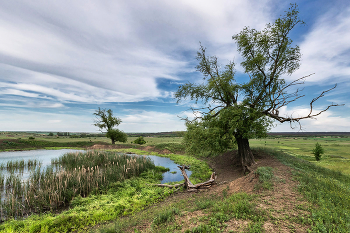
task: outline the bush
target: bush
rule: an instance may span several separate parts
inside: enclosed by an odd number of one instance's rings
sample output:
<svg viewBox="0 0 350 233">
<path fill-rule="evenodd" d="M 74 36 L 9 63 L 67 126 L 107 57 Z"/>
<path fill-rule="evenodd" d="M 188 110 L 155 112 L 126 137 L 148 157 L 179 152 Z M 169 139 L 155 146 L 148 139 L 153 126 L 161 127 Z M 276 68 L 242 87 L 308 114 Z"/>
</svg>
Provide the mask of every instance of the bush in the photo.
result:
<svg viewBox="0 0 350 233">
<path fill-rule="evenodd" d="M 32 137 L 29 137 L 30 140 L 34 140 L 36 138 Z"/>
<path fill-rule="evenodd" d="M 324 150 L 320 144 L 318 143 L 316 143 L 315 147 L 312 152 L 314 154 L 316 161 L 322 160 L 321 159 L 323 153 L 324 155 Z"/>
<path fill-rule="evenodd" d="M 134 141 L 135 144 L 140 144 L 141 145 L 146 143 L 146 142 L 143 137 L 144 136 L 141 136 L 135 140 Z"/>
</svg>

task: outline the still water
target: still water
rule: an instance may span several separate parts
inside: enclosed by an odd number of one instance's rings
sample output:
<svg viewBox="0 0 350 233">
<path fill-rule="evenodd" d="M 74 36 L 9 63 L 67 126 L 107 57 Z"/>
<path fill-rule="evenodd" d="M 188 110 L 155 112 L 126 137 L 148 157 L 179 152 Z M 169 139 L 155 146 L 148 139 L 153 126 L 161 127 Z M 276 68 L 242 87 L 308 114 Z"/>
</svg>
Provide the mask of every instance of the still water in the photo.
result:
<svg viewBox="0 0 350 233">
<path fill-rule="evenodd" d="M 24 151 L 4 152 L 0 152 L 0 163 L 6 164 L 10 160 L 14 161 L 17 160 L 24 160 L 24 161 L 36 159 L 42 162 L 42 167 L 45 167 L 51 165 L 51 159 L 57 158 L 61 156 L 66 153 L 73 152 L 84 152 L 84 150 L 60 149 L 62 150 L 38 150 Z M 162 166 L 170 169 L 170 171 L 163 173 L 163 179 L 160 183 L 174 182 L 183 180 L 182 174 L 179 168 L 177 167 L 178 165 L 168 158 L 161 157 L 150 155 L 149 156 L 156 166 Z M 189 177 L 191 175 L 191 171 L 185 171 Z"/>
</svg>

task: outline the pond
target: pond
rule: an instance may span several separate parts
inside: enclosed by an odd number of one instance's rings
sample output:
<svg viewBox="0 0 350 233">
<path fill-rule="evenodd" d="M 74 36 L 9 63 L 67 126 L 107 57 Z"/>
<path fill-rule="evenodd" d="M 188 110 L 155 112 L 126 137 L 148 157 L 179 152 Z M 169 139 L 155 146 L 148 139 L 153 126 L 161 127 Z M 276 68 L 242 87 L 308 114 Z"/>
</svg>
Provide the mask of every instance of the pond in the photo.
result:
<svg viewBox="0 0 350 233">
<path fill-rule="evenodd" d="M 84 152 L 84 150 L 60 149 L 62 150 L 40 150 L 22 151 L 4 152 L 0 152 L 0 164 L 5 164 L 9 161 L 23 160 L 25 161 L 32 160 L 36 159 L 42 162 L 42 167 L 46 167 L 51 164 L 51 160 L 59 157 L 66 153 L 73 152 Z M 177 167 L 178 165 L 168 158 L 161 157 L 152 155 L 148 155 L 156 166 L 162 166 L 170 169 L 170 171 L 163 173 L 163 179 L 160 183 L 174 182 L 183 180 L 182 174 L 179 168 Z M 191 171 L 185 171 L 189 177 L 191 175 Z M 26 176 L 24 174 L 24 179 Z"/>
</svg>

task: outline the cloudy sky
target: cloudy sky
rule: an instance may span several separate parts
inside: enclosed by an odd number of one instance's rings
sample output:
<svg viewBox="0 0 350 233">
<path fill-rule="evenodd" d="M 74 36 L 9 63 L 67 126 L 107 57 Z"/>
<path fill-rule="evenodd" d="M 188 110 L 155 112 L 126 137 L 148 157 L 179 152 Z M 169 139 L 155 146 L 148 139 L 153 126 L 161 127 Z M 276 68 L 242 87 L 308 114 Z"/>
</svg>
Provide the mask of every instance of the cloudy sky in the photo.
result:
<svg viewBox="0 0 350 233">
<path fill-rule="evenodd" d="M 196 70 L 196 54 L 200 41 L 210 55 L 217 55 L 222 65 L 233 59 L 236 63 L 237 75 L 245 77 L 239 64 L 241 58 L 231 37 L 239 32 L 245 26 L 262 30 L 266 23 L 272 22 L 288 9 L 290 2 L 273 0 L 176 0 L 144 0 L 123 1 L 119 0 L 29 1 L 24 0 L 16 1 L 0 0 L 0 131 L 48 131 L 97 132 L 97 128 L 93 125 L 93 113 L 98 107 L 110 109 L 124 122 L 118 127 L 126 132 L 155 132 L 185 130 L 184 122 L 178 117 L 191 116 L 191 102 L 176 103 L 173 96 L 179 85 L 189 82 L 199 82 L 203 78 Z M 294 42 L 300 46 L 302 55 L 302 64 L 299 70 L 286 79 L 292 80 L 315 72 L 306 82 L 304 91 L 306 95 L 304 99 L 283 109 L 282 113 L 299 116 L 308 111 L 308 105 L 311 99 L 337 83 L 338 87 L 318 102 L 315 109 L 321 109 L 331 103 L 345 104 L 345 106 L 333 108 L 315 119 L 302 122 L 304 131 L 350 131 L 350 40 L 350 7 L 347 0 L 316 0 L 304 1 L 296 1 L 300 9 L 300 16 L 307 24 L 295 29 L 291 35 Z M 288 124 L 278 125 L 271 131 L 293 131 Z"/>
</svg>

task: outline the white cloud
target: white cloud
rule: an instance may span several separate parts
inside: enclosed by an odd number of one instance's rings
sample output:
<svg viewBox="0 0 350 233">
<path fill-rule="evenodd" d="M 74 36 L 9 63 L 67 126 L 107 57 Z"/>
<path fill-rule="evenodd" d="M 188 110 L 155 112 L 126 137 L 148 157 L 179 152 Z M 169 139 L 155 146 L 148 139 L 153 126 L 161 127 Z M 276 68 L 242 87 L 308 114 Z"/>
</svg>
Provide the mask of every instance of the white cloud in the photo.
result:
<svg viewBox="0 0 350 233">
<path fill-rule="evenodd" d="M 233 49 L 225 49 L 233 44 L 231 36 L 246 25 L 259 27 L 269 21 L 269 1 L 229 1 L 225 0 L 213 2 L 193 1 L 155 1 L 140 1 L 114 2 L 100 1 L 62 1 L 55 3 L 42 1 L 34 3 L 25 0 L 20 3 L 10 1 L 3 4 L 0 10 L 0 57 L 2 57 L 2 68 L 13 74 L 10 76 L 2 75 L 1 81 L 15 83 L 12 87 L 24 91 L 35 89 L 39 95 L 49 93 L 60 101 L 95 102 L 122 102 L 148 100 L 168 95 L 158 89 L 156 78 L 167 78 L 175 81 L 180 79 L 178 73 L 191 72 L 194 68 L 188 63 L 195 60 L 185 56 L 183 52 L 198 50 L 198 42 L 203 41 L 204 45 L 221 49 L 218 55 L 222 54 L 230 59 L 234 58 Z"/>
<path fill-rule="evenodd" d="M 305 35 L 304 41 L 300 44 L 300 48 L 302 55 L 302 60 L 300 69 L 292 77 L 301 77 L 309 74 L 316 73 L 307 79 L 307 80 L 313 83 L 318 82 L 318 83 L 328 81 L 334 83 L 349 80 L 350 76 L 350 15 L 350 6 L 340 12 L 330 10 L 329 12 L 318 19 L 314 26 L 309 33 Z"/>
<path fill-rule="evenodd" d="M 122 117 L 122 122 L 119 128 L 127 132 L 159 132 L 174 131 L 178 131 L 185 130 L 184 122 L 178 117 L 176 115 L 162 112 L 148 111 L 142 111 L 137 113 L 127 115 Z"/>
<path fill-rule="evenodd" d="M 350 132 L 350 116 L 345 116 L 347 117 L 337 115 L 333 110 L 329 110 L 324 112 L 318 116 L 313 119 L 305 119 L 300 121 L 302 132 L 328 132 L 330 131 L 335 132 Z M 311 110 L 307 108 L 299 108 L 297 107 L 293 108 L 289 108 L 287 106 L 280 108 L 280 116 L 288 116 L 299 117 L 306 116 Z M 270 131 L 275 132 L 300 131 L 300 124 L 292 124 L 292 129 L 290 124 L 287 122 L 282 124 L 280 123 L 276 123 L 277 127 L 274 128 Z M 320 112 L 320 109 L 315 109 L 314 113 Z"/>
</svg>

